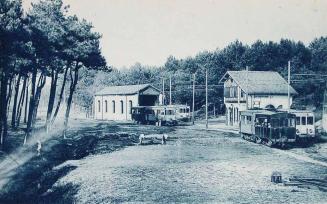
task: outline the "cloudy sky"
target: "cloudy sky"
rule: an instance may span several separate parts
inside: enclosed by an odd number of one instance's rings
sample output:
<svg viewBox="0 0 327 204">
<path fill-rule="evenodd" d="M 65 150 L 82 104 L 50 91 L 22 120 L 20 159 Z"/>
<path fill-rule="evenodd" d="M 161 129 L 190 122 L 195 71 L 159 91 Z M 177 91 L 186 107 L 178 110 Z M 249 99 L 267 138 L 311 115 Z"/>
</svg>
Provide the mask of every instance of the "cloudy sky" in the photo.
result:
<svg viewBox="0 0 327 204">
<path fill-rule="evenodd" d="M 249 44 L 258 39 L 265 41 L 271 40 L 278 41 L 282 38 L 289 38 L 297 41 L 300 40 L 307 44 L 316 37 L 327 36 L 327 0 L 321 0 L 193 0 L 64 0 L 65 4 L 69 4 L 71 13 L 92 22 L 96 31 L 100 32 L 103 36 L 101 43 L 103 53 L 109 65 L 117 67 L 129 66 L 137 62 L 148 65 L 162 65 L 170 54 L 180 58 L 194 55 L 200 51 L 222 48 L 231 42 L 237 39 L 245 43 Z M 23 0 L 26 8 L 32 0 Z"/>
</svg>

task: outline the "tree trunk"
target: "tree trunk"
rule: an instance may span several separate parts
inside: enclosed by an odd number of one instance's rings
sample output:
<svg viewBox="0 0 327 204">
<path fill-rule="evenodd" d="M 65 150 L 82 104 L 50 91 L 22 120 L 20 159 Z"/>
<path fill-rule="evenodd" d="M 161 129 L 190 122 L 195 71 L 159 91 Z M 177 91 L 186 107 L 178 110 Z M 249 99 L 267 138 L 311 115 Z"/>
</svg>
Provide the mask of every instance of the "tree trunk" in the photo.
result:
<svg viewBox="0 0 327 204">
<path fill-rule="evenodd" d="M 16 114 L 17 108 L 17 104 L 19 91 L 21 76 L 19 73 L 15 86 L 15 90 L 14 101 L 12 111 L 12 117 L 11 124 L 12 128 L 15 128 L 16 117 L 17 113 Z"/>
<path fill-rule="evenodd" d="M 67 80 L 67 76 L 68 70 L 69 69 L 67 65 L 67 69 L 66 67 L 65 72 L 63 77 L 63 81 L 59 96 L 58 102 L 54 113 L 51 120 L 51 125 L 53 124 L 56 118 L 59 111 L 60 107 L 63 97 L 65 86 Z"/>
<path fill-rule="evenodd" d="M 20 123 L 20 120 L 23 106 L 24 102 L 26 88 L 27 82 L 27 75 L 24 79 L 20 97 L 18 104 L 18 109 L 16 117 L 15 126 L 15 127 L 19 127 Z"/>
<path fill-rule="evenodd" d="M 37 115 L 38 108 L 41 95 L 43 87 L 45 86 L 46 80 L 46 75 L 45 77 L 42 73 L 39 79 L 37 87 L 34 102 L 35 100 L 34 111 L 33 109 L 32 123 L 31 127 L 34 128 L 35 123 Z"/>
<path fill-rule="evenodd" d="M 58 78 L 58 71 L 56 71 L 53 69 L 52 68 L 51 78 L 51 82 L 50 93 L 49 97 L 47 113 L 46 124 L 46 128 L 47 132 L 49 131 L 51 123 L 50 125 L 50 123 L 54 105 L 56 93 L 57 82 Z"/>
<path fill-rule="evenodd" d="M 0 129 L 0 142 L 1 148 L 3 151 L 5 143 L 5 142 L 7 135 L 7 97 L 8 79 L 7 72 L 6 74 L 4 70 L 1 77 L 1 88 L 0 95 L 1 93 L 0 102 L 1 100 L 0 107 L 0 116 L 1 120 Z"/>
<path fill-rule="evenodd" d="M 28 107 L 28 101 L 29 103 L 28 99 L 29 91 L 28 92 L 29 87 L 29 83 L 27 83 L 25 97 L 25 103 L 24 118 L 24 122 L 26 125 L 27 121 Z"/>
<path fill-rule="evenodd" d="M 77 63 L 75 68 L 73 72 L 74 72 L 74 76 L 73 77 L 72 70 L 71 68 L 70 73 L 71 81 L 69 95 L 67 102 L 67 106 L 64 121 L 64 131 L 63 134 L 65 139 L 66 137 L 66 133 L 68 125 L 68 121 L 70 113 L 71 106 L 73 97 L 73 94 L 75 90 L 77 84 L 78 78 L 78 63 Z"/>
<path fill-rule="evenodd" d="M 7 117 L 8 119 L 8 115 L 11 101 L 12 91 L 12 84 L 15 84 L 15 77 L 14 76 L 10 77 L 10 78 L 8 86 L 8 90 L 6 102 L 7 109 L 6 114 L 7 112 Z"/>
<path fill-rule="evenodd" d="M 35 106 L 35 93 L 36 85 L 37 69 L 38 68 L 34 67 L 32 72 L 31 85 L 31 90 L 29 104 L 29 109 L 27 119 L 27 124 L 25 137 L 24 142 L 25 145 L 29 137 L 31 132 L 31 128 L 33 116 L 33 114 Z"/>
</svg>

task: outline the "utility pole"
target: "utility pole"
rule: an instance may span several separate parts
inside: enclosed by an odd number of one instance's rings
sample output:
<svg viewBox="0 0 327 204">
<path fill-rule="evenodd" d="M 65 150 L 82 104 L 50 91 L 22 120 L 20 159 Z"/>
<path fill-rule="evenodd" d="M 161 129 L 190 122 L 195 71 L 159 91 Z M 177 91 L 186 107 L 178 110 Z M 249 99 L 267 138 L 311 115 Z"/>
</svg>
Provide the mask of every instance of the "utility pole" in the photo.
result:
<svg viewBox="0 0 327 204">
<path fill-rule="evenodd" d="M 162 79 L 162 105 L 165 105 L 165 92 L 164 87 L 165 89 L 165 82 L 163 77 Z"/>
<path fill-rule="evenodd" d="M 322 127 L 324 132 L 326 133 L 327 131 L 327 79 L 326 81 L 326 85 L 324 93 L 323 109 L 322 116 Z"/>
<path fill-rule="evenodd" d="M 214 118 L 216 118 L 216 114 L 215 105 L 215 103 L 213 108 Z"/>
<path fill-rule="evenodd" d="M 206 129 L 208 129 L 208 73 L 206 68 Z"/>
<path fill-rule="evenodd" d="M 193 95 L 192 110 L 192 123 L 194 126 L 194 117 L 195 103 L 195 72 L 193 75 Z"/>
<path fill-rule="evenodd" d="M 171 86 L 172 86 L 171 79 L 171 75 L 169 78 L 170 86 L 169 92 L 170 90 L 169 95 L 169 105 L 172 105 L 172 93 Z"/>
<path fill-rule="evenodd" d="M 290 68 L 291 64 L 290 66 L 290 61 L 288 61 L 288 113 L 290 110 Z"/>
<path fill-rule="evenodd" d="M 248 66 L 246 66 L 246 110 L 248 110 L 248 91 L 249 93 L 248 88 Z"/>
</svg>

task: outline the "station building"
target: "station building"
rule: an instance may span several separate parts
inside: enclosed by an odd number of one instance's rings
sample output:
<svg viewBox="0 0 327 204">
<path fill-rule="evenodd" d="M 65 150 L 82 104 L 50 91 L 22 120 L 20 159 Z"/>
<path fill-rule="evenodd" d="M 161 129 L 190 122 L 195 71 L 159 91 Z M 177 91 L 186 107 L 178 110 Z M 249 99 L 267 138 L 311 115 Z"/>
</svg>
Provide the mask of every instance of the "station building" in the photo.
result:
<svg viewBox="0 0 327 204">
<path fill-rule="evenodd" d="M 290 87 L 290 99 L 288 99 L 288 83 L 279 73 L 271 71 L 227 71 L 224 75 L 220 80 L 220 82 L 224 82 L 224 103 L 226 107 L 226 125 L 234 125 L 238 126 L 240 118 L 240 111 L 253 108 L 265 108 L 288 109 L 288 104 L 292 105 L 293 96 L 297 94 L 294 88 Z M 290 100 L 290 103 L 287 101 Z"/>
<path fill-rule="evenodd" d="M 160 90 L 149 84 L 142 84 L 138 85 L 114 86 L 107 87 L 96 93 L 94 97 L 94 118 L 102 120 L 131 120 L 132 107 L 139 106 L 150 106 L 159 105 L 160 103 L 161 94 Z"/>
</svg>

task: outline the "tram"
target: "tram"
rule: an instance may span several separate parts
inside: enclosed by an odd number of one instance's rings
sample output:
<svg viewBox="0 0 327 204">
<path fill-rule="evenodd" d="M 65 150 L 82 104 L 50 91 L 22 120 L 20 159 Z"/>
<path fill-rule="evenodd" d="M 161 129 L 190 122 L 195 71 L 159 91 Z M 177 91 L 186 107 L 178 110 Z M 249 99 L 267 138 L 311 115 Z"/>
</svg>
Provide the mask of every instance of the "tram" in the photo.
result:
<svg viewBox="0 0 327 204">
<path fill-rule="evenodd" d="M 290 112 L 291 113 L 295 114 L 296 118 L 296 130 L 297 140 L 302 141 L 310 140 L 314 138 L 316 133 L 315 128 L 315 119 L 314 114 L 312 111 L 306 110 L 297 110 L 291 109 Z"/>
<path fill-rule="evenodd" d="M 154 124 L 157 122 L 161 125 L 177 125 L 179 121 L 189 121 L 191 116 L 190 111 L 190 107 L 186 105 L 163 105 L 159 106 L 141 106 L 133 107 L 132 110 L 132 120 L 136 121 L 137 123 L 144 124 Z"/>
<path fill-rule="evenodd" d="M 240 132 L 242 138 L 258 143 L 264 144 L 268 146 L 278 146 L 282 147 L 289 143 L 294 143 L 296 140 L 296 126 L 295 121 L 296 117 L 295 114 L 284 112 L 279 112 L 268 110 L 261 110 L 253 110 L 241 111 Z"/>
</svg>

